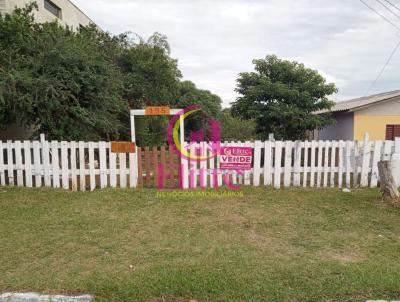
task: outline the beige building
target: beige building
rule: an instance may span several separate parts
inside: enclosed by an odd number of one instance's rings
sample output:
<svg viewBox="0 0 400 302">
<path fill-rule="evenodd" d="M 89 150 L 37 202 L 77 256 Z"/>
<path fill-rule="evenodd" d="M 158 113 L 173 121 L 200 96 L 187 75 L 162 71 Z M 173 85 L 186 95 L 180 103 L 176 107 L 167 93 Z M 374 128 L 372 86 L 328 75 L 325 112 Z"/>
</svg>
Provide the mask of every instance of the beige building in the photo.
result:
<svg viewBox="0 0 400 302">
<path fill-rule="evenodd" d="M 91 19 L 69 0 L 35 0 L 38 5 L 38 11 L 35 11 L 35 19 L 39 22 L 49 22 L 57 20 L 61 23 L 59 24 L 68 25 L 77 28 L 80 26 L 85 26 L 94 23 Z M 0 0 L 0 12 L 11 12 L 17 7 L 23 7 L 29 3 L 33 0 Z"/>
</svg>

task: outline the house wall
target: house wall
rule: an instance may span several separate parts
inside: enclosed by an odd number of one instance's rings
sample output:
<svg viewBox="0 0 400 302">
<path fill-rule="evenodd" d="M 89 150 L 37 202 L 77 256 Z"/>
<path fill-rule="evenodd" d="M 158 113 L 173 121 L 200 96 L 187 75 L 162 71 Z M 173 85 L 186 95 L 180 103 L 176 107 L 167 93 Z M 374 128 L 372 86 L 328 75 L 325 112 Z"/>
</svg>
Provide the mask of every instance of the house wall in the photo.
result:
<svg viewBox="0 0 400 302">
<path fill-rule="evenodd" d="M 386 125 L 395 124 L 400 125 L 400 97 L 383 103 L 372 105 L 357 111 L 354 114 L 354 138 L 357 140 L 362 140 L 366 132 L 368 132 L 371 140 L 385 140 L 386 136 Z"/>
<path fill-rule="evenodd" d="M 41 22 L 49 22 L 57 20 L 63 25 L 68 25 L 77 28 L 81 25 L 86 26 L 93 22 L 89 17 L 84 14 L 81 10 L 68 0 L 50 0 L 60 8 L 62 13 L 61 20 L 48 11 L 44 6 L 44 0 L 35 0 L 38 5 L 38 11 L 34 12 L 36 21 Z M 23 7 L 27 4 L 31 2 L 31 0 L 0 0 L 0 11 L 7 12 L 11 12 L 17 7 Z M 2 6 L 2 1 L 3 3 L 3 9 Z"/>
<path fill-rule="evenodd" d="M 353 136 L 354 128 L 353 130 L 354 120 L 354 114 L 345 112 L 341 113 L 334 113 L 332 117 L 336 120 L 335 124 L 327 127 L 317 132 L 315 139 L 324 140 L 353 140 Z"/>
<path fill-rule="evenodd" d="M 364 116 L 355 114 L 355 121 L 354 136 L 356 140 L 362 140 L 365 133 L 369 133 L 370 140 L 386 140 L 386 125 L 395 124 L 400 126 L 400 116 L 381 116 L 377 115 L 373 116 Z"/>
</svg>

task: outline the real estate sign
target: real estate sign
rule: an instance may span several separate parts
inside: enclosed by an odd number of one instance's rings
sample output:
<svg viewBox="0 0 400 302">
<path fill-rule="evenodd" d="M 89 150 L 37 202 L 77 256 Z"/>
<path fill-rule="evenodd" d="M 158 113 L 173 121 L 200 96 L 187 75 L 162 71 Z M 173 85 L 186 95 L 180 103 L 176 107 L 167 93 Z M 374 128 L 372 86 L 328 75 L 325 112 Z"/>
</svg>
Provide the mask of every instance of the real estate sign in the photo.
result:
<svg viewBox="0 0 400 302">
<path fill-rule="evenodd" d="M 252 167 L 253 148 L 247 147 L 221 147 L 220 158 L 220 170 L 250 170 Z"/>
</svg>

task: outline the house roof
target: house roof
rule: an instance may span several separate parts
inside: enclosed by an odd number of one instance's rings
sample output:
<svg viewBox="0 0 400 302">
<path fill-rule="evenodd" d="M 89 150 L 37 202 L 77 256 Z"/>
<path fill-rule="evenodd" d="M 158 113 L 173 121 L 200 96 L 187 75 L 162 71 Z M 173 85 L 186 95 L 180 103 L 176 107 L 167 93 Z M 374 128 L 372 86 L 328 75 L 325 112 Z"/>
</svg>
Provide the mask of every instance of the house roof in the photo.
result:
<svg viewBox="0 0 400 302">
<path fill-rule="evenodd" d="M 347 101 L 341 102 L 336 103 L 330 110 L 322 110 L 317 113 L 335 112 L 354 111 L 361 109 L 365 107 L 390 100 L 397 97 L 400 97 L 400 89 L 395 91 L 387 92 L 373 95 L 359 98 L 353 99 Z"/>
</svg>

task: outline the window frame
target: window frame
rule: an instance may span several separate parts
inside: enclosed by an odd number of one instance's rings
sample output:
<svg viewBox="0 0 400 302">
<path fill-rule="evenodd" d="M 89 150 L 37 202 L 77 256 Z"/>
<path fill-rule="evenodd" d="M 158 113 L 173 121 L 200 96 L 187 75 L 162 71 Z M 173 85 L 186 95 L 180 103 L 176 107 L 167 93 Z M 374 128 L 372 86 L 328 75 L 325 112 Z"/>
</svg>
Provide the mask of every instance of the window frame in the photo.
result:
<svg viewBox="0 0 400 302">
<path fill-rule="evenodd" d="M 60 19 L 62 19 L 62 9 L 53 2 L 50 0 L 44 0 L 44 8 L 49 12 L 56 17 Z"/>
<path fill-rule="evenodd" d="M 386 140 L 390 140 L 394 141 L 396 137 L 400 137 L 400 124 L 387 124 L 386 127 L 386 131 L 385 136 Z"/>
</svg>

